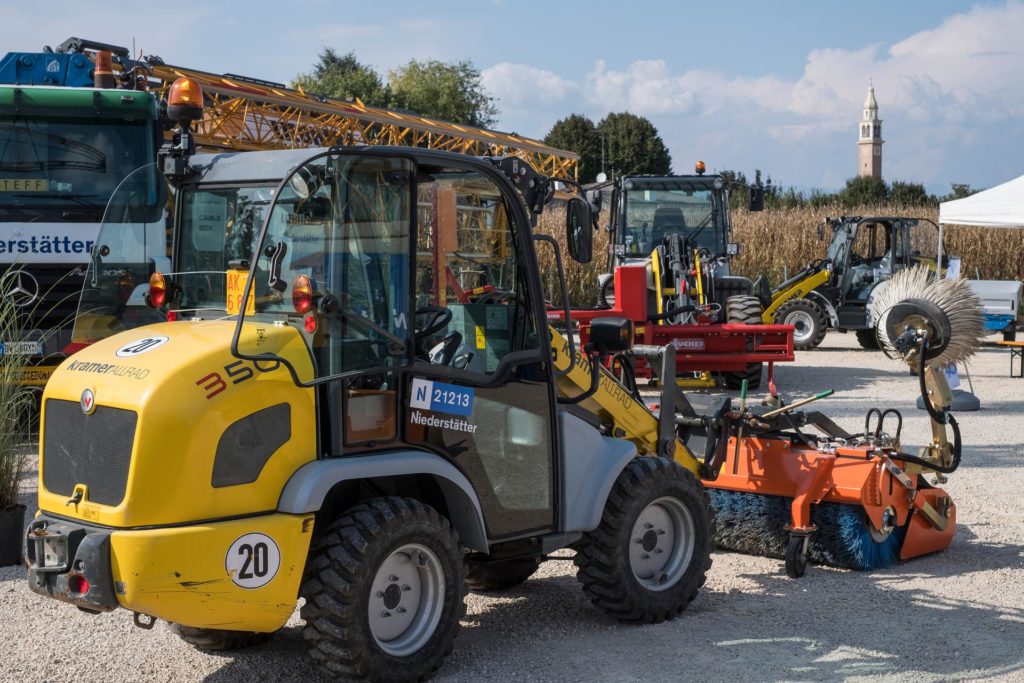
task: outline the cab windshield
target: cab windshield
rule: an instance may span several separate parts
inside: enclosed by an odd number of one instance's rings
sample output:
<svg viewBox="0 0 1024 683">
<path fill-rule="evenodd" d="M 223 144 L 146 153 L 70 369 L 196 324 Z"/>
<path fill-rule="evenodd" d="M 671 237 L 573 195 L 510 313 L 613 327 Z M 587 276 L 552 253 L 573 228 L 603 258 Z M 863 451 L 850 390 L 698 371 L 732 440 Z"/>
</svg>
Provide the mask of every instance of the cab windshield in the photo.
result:
<svg viewBox="0 0 1024 683">
<path fill-rule="evenodd" d="M 127 329 L 165 320 L 166 314 L 147 305 L 146 296 L 150 276 L 156 271 L 170 272 L 171 225 L 168 216 L 172 215 L 175 198 L 173 187 L 168 184 L 155 164 L 149 164 L 128 175 L 113 193 L 104 213 L 102 224 L 91 254 L 74 326 L 73 341 L 77 343 L 92 343 Z"/>
<path fill-rule="evenodd" d="M 102 209 L 122 180 L 136 169 L 154 160 L 154 146 L 150 136 L 151 125 L 144 121 L 134 121 L 74 118 L 18 117 L 0 117 L 0 206 L 33 208 L 52 207 L 66 209 L 75 205 Z M 98 215 L 88 219 L 95 222 Z"/>
<path fill-rule="evenodd" d="M 627 257 L 646 257 L 670 235 L 677 234 L 690 241 L 693 248 L 705 248 L 715 255 L 724 254 L 726 249 L 726 230 L 718 210 L 714 189 L 636 189 L 623 191 L 622 229 L 617 231 L 616 239 Z"/>
<path fill-rule="evenodd" d="M 288 326 L 297 330 L 312 353 L 316 382 L 373 368 L 393 368 L 406 352 L 410 333 L 411 254 L 415 203 L 412 193 L 414 164 L 405 157 L 330 154 L 313 157 L 287 179 L 271 207 L 248 277 L 243 314 L 236 336 L 238 354 L 254 358 L 284 358 L 285 350 L 276 345 L 283 337 L 269 333 L 273 327 Z M 305 383 L 314 377 L 297 377 Z"/>
</svg>

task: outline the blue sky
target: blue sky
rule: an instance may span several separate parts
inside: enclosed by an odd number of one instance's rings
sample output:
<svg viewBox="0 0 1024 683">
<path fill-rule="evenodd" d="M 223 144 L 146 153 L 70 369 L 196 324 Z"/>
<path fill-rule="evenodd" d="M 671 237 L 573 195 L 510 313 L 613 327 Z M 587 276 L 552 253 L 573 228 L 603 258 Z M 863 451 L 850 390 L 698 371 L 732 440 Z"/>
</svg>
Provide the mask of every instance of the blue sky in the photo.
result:
<svg viewBox="0 0 1024 683">
<path fill-rule="evenodd" d="M 184 11 L 172 4 L 136 4 L 126 11 L 112 5 L 51 0 L 42 13 L 29 3 L 1 3 L 0 50 L 35 50 L 74 35 L 139 48 L 173 63 L 218 72 L 232 72 L 285 82 L 311 67 L 323 45 L 354 53 L 383 73 L 411 59 L 471 60 L 482 71 L 485 84 L 500 109 L 499 128 L 541 138 L 558 118 L 577 111 L 598 120 L 610 111 L 631 111 L 652 119 L 670 148 L 676 172 L 688 172 L 697 158 L 712 168 L 762 169 L 784 186 L 836 188 L 856 172 L 856 130 L 869 80 L 873 80 L 884 124 L 883 173 L 887 180 L 922 181 L 932 192 L 946 192 L 953 181 L 985 188 L 1024 173 L 1024 47 L 1024 3 L 924 1 L 669 3 L 576 2 L 560 3 L 504 0 L 362 3 L 315 0 L 188 3 Z"/>
</svg>

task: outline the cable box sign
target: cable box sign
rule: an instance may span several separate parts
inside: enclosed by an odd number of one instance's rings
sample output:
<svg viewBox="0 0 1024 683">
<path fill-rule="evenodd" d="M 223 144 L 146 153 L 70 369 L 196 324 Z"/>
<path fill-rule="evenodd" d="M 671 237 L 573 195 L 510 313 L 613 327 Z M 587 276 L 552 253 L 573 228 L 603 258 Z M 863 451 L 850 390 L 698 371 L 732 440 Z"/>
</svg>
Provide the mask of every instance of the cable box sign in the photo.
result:
<svg viewBox="0 0 1024 683">
<path fill-rule="evenodd" d="M 410 402 L 410 407 L 427 410 L 464 416 L 468 416 L 472 414 L 474 398 L 474 389 L 456 385 L 415 378 L 412 382 Z"/>
</svg>

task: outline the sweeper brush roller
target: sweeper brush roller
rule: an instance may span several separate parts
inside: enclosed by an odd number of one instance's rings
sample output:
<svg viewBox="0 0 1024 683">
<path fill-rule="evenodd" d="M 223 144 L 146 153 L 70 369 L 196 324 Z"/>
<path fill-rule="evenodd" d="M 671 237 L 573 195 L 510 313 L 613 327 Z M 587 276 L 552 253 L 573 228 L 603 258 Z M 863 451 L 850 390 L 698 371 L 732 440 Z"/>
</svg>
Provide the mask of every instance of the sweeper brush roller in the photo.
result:
<svg viewBox="0 0 1024 683">
<path fill-rule="evenodd" d="M 718 475 L 706 481 L 716 513 L 716 543 L 723 549 L 784 559 L 788 576 L 802 577 L 808 563 L 863 570 L 879 569 L 948 547 L 955 529 L 956 508 L 948 494 L 924 478 L 934 474 L 939 482 L 959 465 L 961 452 L 959 426 L 948 411 L 950 391 L 941 366 L 969 358 L 978 347 L 983 330 L 980 303 L 962 280 L 933 280 L 928 271 L 915 269 L 898 273 L 873 299 L 877 334 L 889 352 L 904 360 L 918 375 L 932 425 L 932 443 L 911 454 L 900 449 L 903 418 L 897 410 L 873 408 L 866 415 L 863 433 L 849 433 L 819 413 L 783 412 L 776 406 L 739 411 L 737 430 Z M 947 427 L 953 430 L 953 443 L 946 438 Z"/>
</svg>

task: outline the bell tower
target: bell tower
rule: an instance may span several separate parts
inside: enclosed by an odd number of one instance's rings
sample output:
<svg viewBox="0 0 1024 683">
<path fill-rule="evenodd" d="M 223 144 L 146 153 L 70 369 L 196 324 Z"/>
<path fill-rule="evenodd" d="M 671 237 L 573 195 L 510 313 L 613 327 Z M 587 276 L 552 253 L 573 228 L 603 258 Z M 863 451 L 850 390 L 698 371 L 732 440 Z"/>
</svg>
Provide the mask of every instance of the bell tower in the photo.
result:
<svg viewBox="0 0 1024 683">
<path fill-rule="evenodd" d="M 878 106 L 872 84 L 869 88 L 863 111 L 863 116 L 859 125 L 860 129 L 858 144 L 858 175 L 882 179 L 882 146 L 884 141 L 881 136 L 881 120 L 878 116 Z"/>
</svg>

